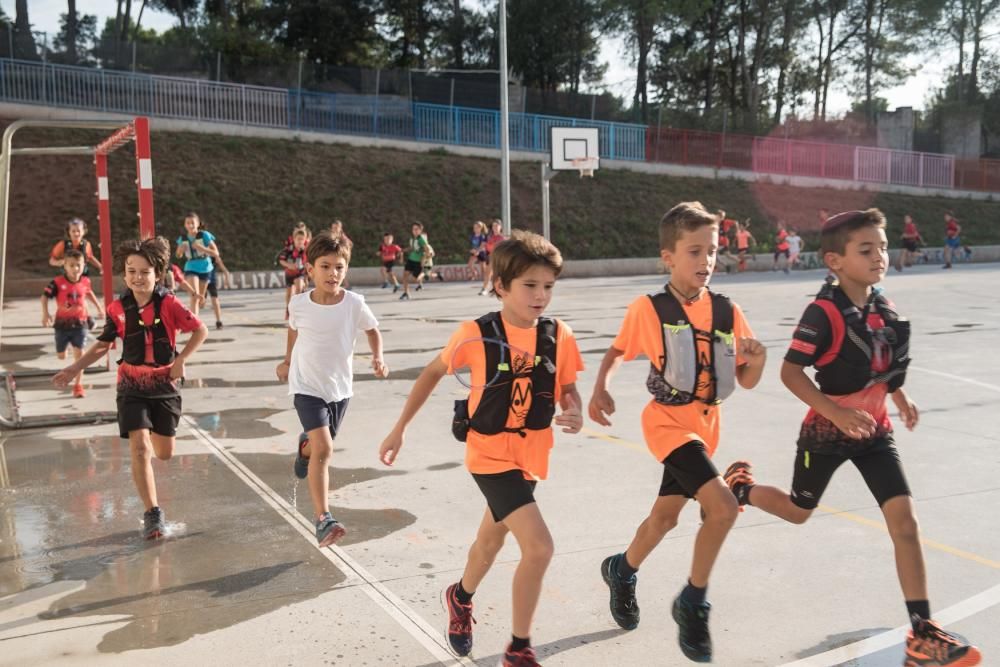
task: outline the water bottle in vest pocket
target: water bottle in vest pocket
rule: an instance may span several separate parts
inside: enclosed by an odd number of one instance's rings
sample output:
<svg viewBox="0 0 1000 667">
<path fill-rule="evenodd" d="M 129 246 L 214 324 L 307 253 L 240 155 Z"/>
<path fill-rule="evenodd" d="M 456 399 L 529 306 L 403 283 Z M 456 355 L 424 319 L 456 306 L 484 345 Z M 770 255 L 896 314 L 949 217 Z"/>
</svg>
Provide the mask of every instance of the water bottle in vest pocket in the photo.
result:
<svg viewBox="0 0 1000 667">
<path fill-rule="evenodd" d="M 697 380 L 696 363 L 696 343 L 693 329 L 690 324 L 682 322 L 675 325 L 663 323 L 665 357 L 664 362 L 663 378 L 669 386 L 685 392 L 694 392 Z"/>
</svg>

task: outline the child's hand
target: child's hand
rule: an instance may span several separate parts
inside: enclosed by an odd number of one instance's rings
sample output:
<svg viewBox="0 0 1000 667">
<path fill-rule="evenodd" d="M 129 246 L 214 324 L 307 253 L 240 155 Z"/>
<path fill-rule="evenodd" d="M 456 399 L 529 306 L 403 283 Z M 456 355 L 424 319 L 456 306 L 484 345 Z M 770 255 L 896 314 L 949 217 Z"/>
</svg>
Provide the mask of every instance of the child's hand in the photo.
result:
<svg viewBox="0 0 1000 667">
<path fill-rule="evenodd" d="M 53 319 L 50 314 L 45 314 L 42 319 L 42 326 L 47 328 L 52 327 L 54 323 Z"/>
<path fill-rule="evenodd" d="M 899 410 L 900 417 L 903 421 L 907 429 L 913 431 L 919 420 L 919 411 L 916 405 L 901 388 L 892 393 L 891 396 L 894 403 Z"/>
<path fill-rule="evenodd" d="M 276 374 L 279 381 L 283 383 L 287 383 L 290 367 L 289 369 L 289 364 L 285 362 L 282 362 L 277 365 L 276 370 Z"/>
<path fill-rule="evenodd" d="M 756 367 L 763 366 L 766 360 L 766 347 L 759 341 L 753 338 L 741 338 L 739 342 L 740 346 L 740 354 L 745 361 L 750 365 Z"/>
<path fill-rule="evenodd" d="M 204 295 L 198 294 L 197 295 L 197 300 L 200 308 L 204 306 L 205 306 L 206 301 L 206 297 Z"/>
<path fill-rule="evenodd" d="M 577 433 L 582 429 L 583 423 L 581 408 L 573 394 L 565 394 L 561 402 L 563 409 L 561 414 L 555 417 L 554 421 L 558 426 L 562 426 L 562 432 L 573 434 Z"/>
<path fill-rule="evenodd" d="M 65 388 L 69 383 L 77 375 L 78 371 L 75 367 L 75 363 L 61 370 L 54 375 L 52 379 L 53 385 L 59 388 Z"/>
<path fill-rule="evenodd" d="M 403 433 L 394 428 L 381 444 L 379 451 L 379 459 L 385 465 L 392 466 L 403 444 Z"/>
<path fill-rule="evenodd" d="M 178 358 L 173 363 L 170 368 L 169 376 L 171 380 L 183 379 L 185 374 L 185 363 L 183 359 Z"/>
<path fill-rule="evenodd" d="M 371 364 L 374 372 L 374 375 L 379 378 L 387 378 L 389 374 L 389 369 L 381 357 L 373 356 Z"/>
<path fill-rule="evenodd" d="M 856 439 L 862 439 L 869 438 L 874 435 L 876 427 L 875 421 L 871 414 L 865 411 L 859 409 L 843 408 L 838 407 L 836 412 L 829 417 L 836 427 L 850 437 Z"/>
<path fill-rule="evenodd" d="M 611 423 L 605 415 L 611 416 L 615 411 L 615 403 L 609 392 L 605 389 L 599 389 L 594 392 L 591 398 L 588 409 L 589 416 L 595 423 L 610 427 Z"/>
</svg>

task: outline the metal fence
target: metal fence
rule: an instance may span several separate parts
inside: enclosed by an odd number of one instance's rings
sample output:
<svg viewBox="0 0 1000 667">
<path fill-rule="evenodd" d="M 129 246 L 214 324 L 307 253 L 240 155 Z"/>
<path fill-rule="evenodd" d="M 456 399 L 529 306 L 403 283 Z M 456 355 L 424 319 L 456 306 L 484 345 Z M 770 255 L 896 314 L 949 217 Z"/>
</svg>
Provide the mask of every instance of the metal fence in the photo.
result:
<svg viewBox="0 0 1000 667">
<path fill-rule="evenodd" d="M 497 110 L 419 103 L 402 96 L 326 93 L 141 74 L 0 58 L 0 100 L 191 120 L 380 137 L 498 149 L 500 142 L 500 114 Z M 513 150 L 549 152 L 550 129 L 555 126 L 586 126 L 599 128 L 601 158 L 658 162 L 747 170 L 756 172 L 914 186 L 1000 191 L 1000 161 L 956 161 L 954 156 L 838 144 L 665 128 L 526 113 L 509 114 L 510 144 Z"/>
</svg>

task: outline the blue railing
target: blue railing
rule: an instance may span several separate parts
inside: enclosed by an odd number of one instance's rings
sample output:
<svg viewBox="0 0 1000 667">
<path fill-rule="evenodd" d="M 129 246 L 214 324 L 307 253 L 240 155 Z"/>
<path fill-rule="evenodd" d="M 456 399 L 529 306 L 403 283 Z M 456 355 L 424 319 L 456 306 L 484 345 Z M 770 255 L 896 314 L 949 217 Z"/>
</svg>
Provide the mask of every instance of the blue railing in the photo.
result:
<svg viewBox="0 0 1000 667">
<path fill-rule="evenodd" d="M 0 100 L 13 102 L 180 119 L 398 139 L 489 148 L 500 147 L 500 116 L 498 111 L 417 103 L 395 96 L 331 94 L 69 66 L 0 58 Z M 512 150 L 549 152 L 550 127 L 579 126 L 599 128 L 601 158 L 644 161 L 647 126 L 531 114 L 513 113 L 509 115 L 510 145 Z"/>
</svg>

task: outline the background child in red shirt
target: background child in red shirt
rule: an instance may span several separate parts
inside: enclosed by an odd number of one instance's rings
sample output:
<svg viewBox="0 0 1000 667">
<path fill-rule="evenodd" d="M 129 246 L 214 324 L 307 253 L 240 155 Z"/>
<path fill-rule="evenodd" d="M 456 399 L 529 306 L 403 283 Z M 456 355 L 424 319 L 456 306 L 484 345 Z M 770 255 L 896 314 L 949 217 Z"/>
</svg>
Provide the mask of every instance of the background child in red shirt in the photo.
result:
<svg viewBox="0 0 1000 667">
<path fill-rule="evenodd" d="M 71 347 L 74 359 L 79 360 L 82 354 L 87 332 L 92 321 L 86 303 L 88 299 L 95 307 L 97 312 L 101 312 L 101 306 L 92 290 L 90 278 L 83 276 L 85 257 L 79 250 L 71 249 L 66 251 L 62 259 L 64 275 L 54 278 L 45 289 L 41 297 L 43 327 L 54 327 L 56 348 L 58 359 L 66 359 L 66 347 Z M 74 377 L 73 396 L 79 398 L 84 396 L 81 371 Z M 57 306 L 54 320 L 48 309 L 49 299 L 56 299 Z"/>
</svg>

